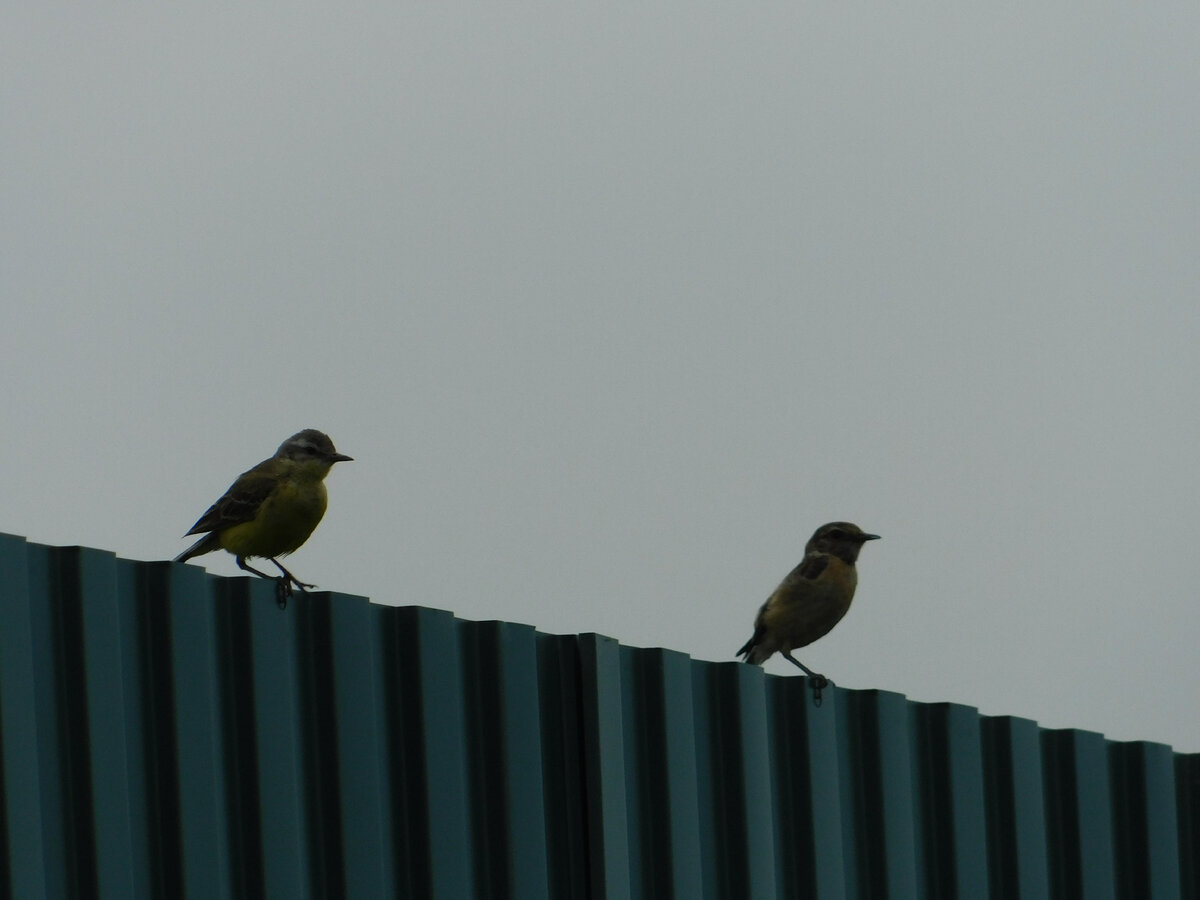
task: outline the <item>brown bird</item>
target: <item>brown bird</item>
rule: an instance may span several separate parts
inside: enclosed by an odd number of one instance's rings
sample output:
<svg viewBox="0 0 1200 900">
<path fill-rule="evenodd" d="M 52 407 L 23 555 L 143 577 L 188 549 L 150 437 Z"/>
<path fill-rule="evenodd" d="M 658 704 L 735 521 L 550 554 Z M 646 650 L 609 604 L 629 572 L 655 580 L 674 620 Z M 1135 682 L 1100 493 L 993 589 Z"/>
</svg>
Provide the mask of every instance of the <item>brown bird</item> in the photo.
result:
<svg viewBox="0 0 1200 900">
<path fill-rule="evenodd" d="M 825 677 L 811 670 L 792 655 L 791 650 L 809 645 L 829 632 L 849 610 L 857 585 L 856 560 L 864 542 L 879 539 L 878 535 L 863 532 L 858 526 L 847 522 L 832 522 L 818 528 L 806 545 L 804 558 L 784 579 L 761 607 L 756 617 L 753 635 L 738 652 L 745 662 L 760 665 L 777 652 L 813 679 L 814 699 L 820 703 L 820 690 L 829 683 Z"/>
</svg>

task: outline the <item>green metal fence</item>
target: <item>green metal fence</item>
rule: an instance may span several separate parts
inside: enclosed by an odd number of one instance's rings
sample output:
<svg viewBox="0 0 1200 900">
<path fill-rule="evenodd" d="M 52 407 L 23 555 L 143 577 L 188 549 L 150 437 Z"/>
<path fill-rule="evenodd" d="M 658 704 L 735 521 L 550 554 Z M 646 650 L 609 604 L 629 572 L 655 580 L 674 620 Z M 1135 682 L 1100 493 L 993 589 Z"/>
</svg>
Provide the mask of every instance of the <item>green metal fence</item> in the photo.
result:
<svg viewBox="0 0 1200 900">
<path fill-rule="evenodd" d="M 364 598 L 324 593 L 296 596 L 282 613 L 268 581 L 210 576 L 195 566 L 127 561 L 97 549 L 45 547 L 0 534 L 0 891 L 9 898 L 199 898 L 654 898 L 890 898 L 1196 898 L 1200 830 L 1200 754 L 1182 756 L 1159 744 L 1111 742 L 1092 732 L 1041 729 L 1026 719 L 981 716 L 968 706 L 911 703 L 897 693 L 833 689 L 813 708 L 801 678 L 768 676 L 747 664 L 698 662 L 677 651 L 629 648 L 597 635 L 551 636 L 517 624 L 462 621 L 443 611 L 369 604 Z"/>
</svg>

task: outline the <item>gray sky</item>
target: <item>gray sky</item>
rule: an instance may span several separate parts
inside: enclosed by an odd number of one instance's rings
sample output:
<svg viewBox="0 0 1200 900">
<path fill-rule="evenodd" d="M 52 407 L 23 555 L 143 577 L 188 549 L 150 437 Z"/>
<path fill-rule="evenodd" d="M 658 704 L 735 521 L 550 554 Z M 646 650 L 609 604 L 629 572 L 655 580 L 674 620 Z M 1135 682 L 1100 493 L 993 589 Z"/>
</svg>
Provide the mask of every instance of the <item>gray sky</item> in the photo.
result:
<svg viewBox="0 0 1200 900">
<path fill-rule="evenodd" d="M 846 518 L 885 538 L 864 548 L 855 607 L 834 632 L 799 656 L 843 685 L 893 692 L 1200 751 L 1198 666 L 1200 161 L 1200 6 L 945 9 L 931 4 L 625 9 L 353 6 L 58 8 L 10 4 L 0 16 L 0 284 L 6 475 L 0 529 L 43 543 L 93 545 L 133 559 L 169 559 L 188 545 L 180 536 L 233 479 L 298 429 L 317 426 L 356 459 L 330 474 L 330 513 L 288 567 L 324 588 L 569 633 L 600 631 L 633 646 L 667 646 L 703 659 L 732 659 L 764 598 L 796 561 L 816 525 Z M 223 575 L 238 572 L 224 553 L 196 560 Z"/>
</svg>

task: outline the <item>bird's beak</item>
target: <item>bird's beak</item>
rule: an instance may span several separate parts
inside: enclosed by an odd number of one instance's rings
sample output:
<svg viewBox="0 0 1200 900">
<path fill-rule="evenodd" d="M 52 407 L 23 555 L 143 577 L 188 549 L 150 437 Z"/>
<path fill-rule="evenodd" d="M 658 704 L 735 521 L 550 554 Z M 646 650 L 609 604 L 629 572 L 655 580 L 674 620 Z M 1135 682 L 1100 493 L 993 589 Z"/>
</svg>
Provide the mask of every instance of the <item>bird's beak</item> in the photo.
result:
<svg viewBox="0 0 1200 900">
<path fill-rule="evenodd" d="M 863 534 L 863 541 L 877 540 L 881 538 L 881 535 L 871 534 Z"/>
<path fill-rule="evenodd" d="M 336 462 L 343 461 L 353 461 L 353 458 L 347 455 L 336 453 L 329 457 L 331 464 Z"/>
</svg>

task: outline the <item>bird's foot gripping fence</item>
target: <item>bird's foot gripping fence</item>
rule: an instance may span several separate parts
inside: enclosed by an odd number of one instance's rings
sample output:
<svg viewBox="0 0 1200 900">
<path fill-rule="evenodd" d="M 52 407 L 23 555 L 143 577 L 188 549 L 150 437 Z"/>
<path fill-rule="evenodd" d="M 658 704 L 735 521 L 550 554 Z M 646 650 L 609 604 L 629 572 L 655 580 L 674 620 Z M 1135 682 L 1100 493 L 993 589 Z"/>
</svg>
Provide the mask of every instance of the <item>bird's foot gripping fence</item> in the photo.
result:
<svg viewBox="0 0 1200 900">
<path fill-rule="evenodd" d="M 833 682 L 820 674 L 813 674 L 810 678 L 810 684 L 814 706 L 820 708 L 823 702 L 823 692 L 825 688 L 835 686 Z"/>
<path fill-rule="evenodd" d="M 277 566 L 282 574 L 276 580 L 276 594 L 277 604 L 281 610 L 286 608 L 288 600 L 293 594 L 293 584 L 302 594 L 308 589 L 317 587 L 316 584 L 301 582 L 275 559 L 271 558 L 271 562 Z"/>
<path fill-rule="evenodd" d="M 277 604 L 281 610 L 286 609 L 289 598 L 293 595 L 292 580 L 284 576 L 280 576 L 275 579 L 276 585 L 276 596 Z M 299 588 L 303 591 L 303 587 Z"/>
</svg>

